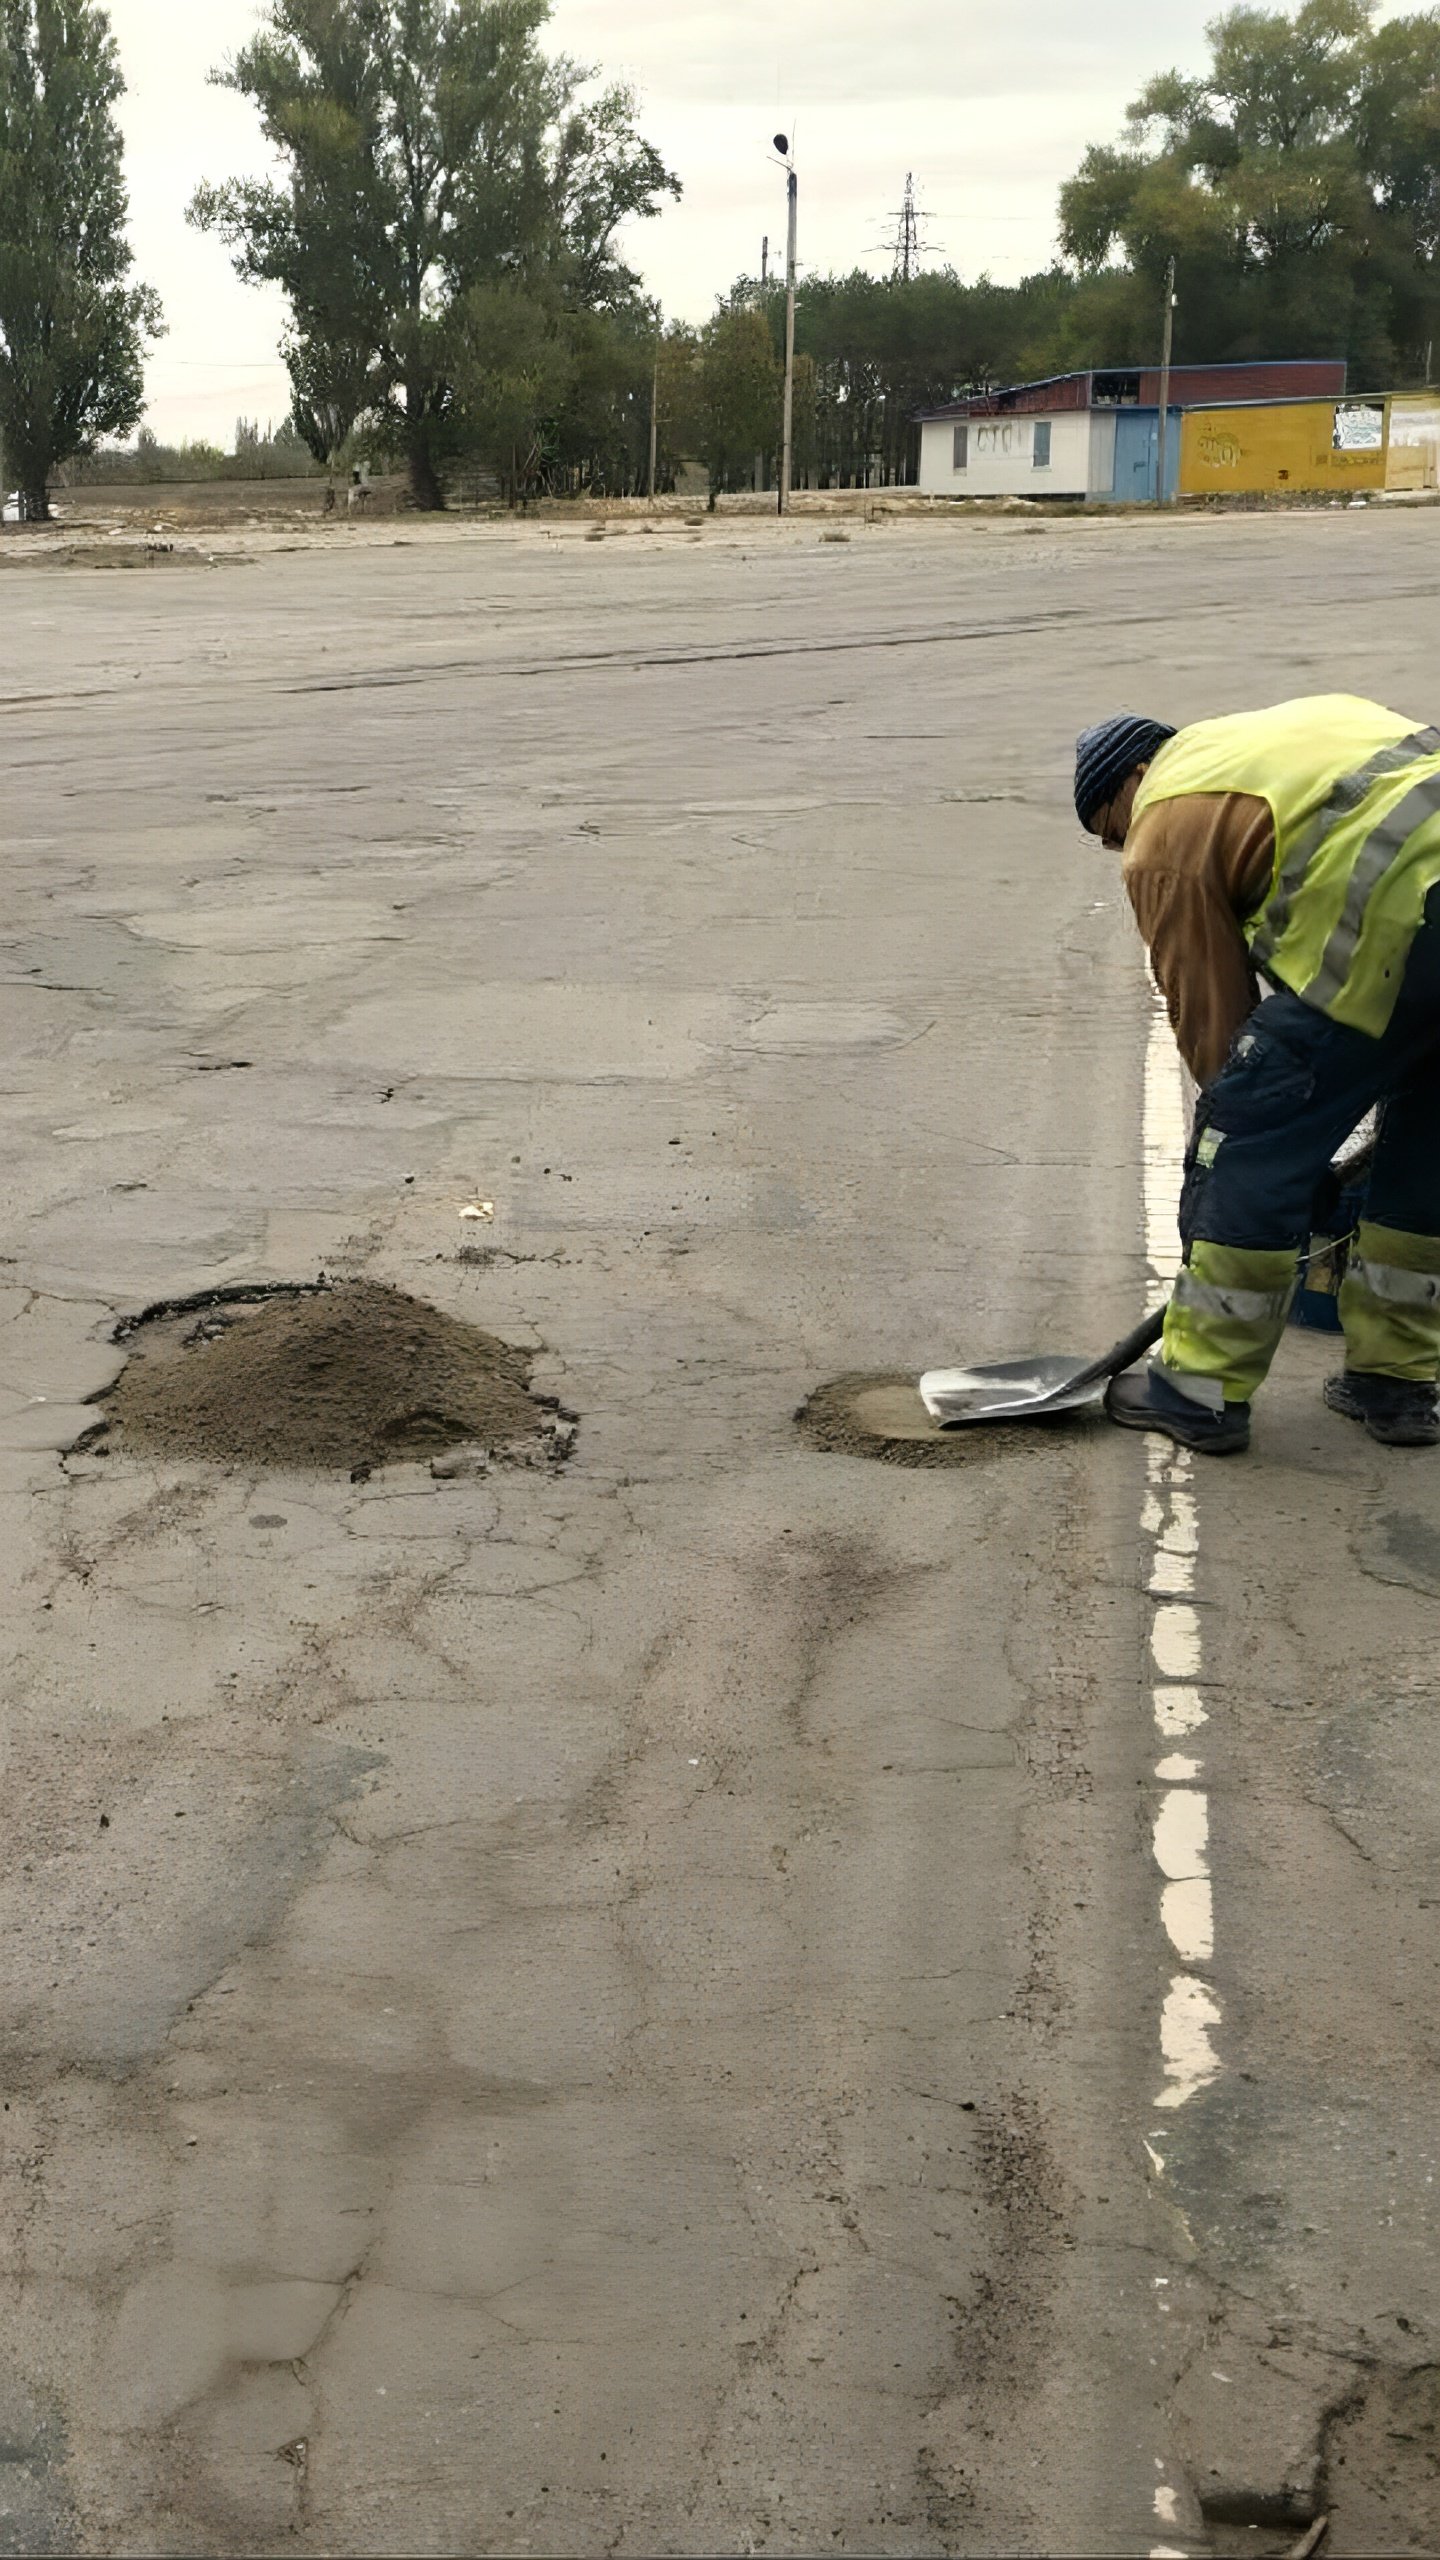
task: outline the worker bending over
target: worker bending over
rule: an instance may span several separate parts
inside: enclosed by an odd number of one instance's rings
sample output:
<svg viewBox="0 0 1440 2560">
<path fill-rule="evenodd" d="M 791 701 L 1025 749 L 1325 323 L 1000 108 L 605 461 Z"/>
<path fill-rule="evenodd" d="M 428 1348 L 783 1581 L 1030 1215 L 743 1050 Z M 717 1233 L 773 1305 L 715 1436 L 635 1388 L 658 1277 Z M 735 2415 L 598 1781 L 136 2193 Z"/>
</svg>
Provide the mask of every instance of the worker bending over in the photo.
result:
<svg viewBox="0 0 1440 2560">
<path fill-rule="evenodd" d="M 1186 1163 L 1180 1222 L 1185 1255 L 1154 1362 L 1113 1382 L 1106 1403 L 1114 1419 L 1220 1455 L 1248 1446 L 1251 1398 L 1264 1380 L 1283 1331 L 1316 1201 L 1336 1150 L 1378 1102 L 1379 1131 L 1364 1213 L 1339 1297 L 1346 1366 L 1325 1384 L 1325 1402 L 1391 1445 L 1440 1442 L 1440 733 L 1352 695 L 1321 695 L 1175 729 L 1128 714 L 1089 728 L 1078 741 L 1075 800 L 1082 825 L 1124 855 L 1124 880 L 1182 1055 L 1201 1090 Z M 1257 971 L 1275 989 L 1260 1001 Z"/>
</svg>

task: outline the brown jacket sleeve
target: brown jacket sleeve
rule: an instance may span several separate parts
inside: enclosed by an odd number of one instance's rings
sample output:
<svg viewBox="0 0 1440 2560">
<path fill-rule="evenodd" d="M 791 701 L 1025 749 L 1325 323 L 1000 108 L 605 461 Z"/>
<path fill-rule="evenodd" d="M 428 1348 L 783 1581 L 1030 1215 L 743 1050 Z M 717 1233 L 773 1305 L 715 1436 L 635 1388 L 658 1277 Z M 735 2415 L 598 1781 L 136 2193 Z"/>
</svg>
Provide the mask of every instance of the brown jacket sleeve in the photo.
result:
<svg viewBox="0 0 1440 2560">
<path fill-rule="evenodd" d="M 1213 1080 L 1259 994 L 1241 924 L 1266 895 L 1273 858 L 1273 823 L 1267 803 L 1243 794 L 1192 795 L 1151 804 L 1131 825 L 1124 851 L 1124 881 L 1184 1062 L 1201 1087 Z"/>
</svg>

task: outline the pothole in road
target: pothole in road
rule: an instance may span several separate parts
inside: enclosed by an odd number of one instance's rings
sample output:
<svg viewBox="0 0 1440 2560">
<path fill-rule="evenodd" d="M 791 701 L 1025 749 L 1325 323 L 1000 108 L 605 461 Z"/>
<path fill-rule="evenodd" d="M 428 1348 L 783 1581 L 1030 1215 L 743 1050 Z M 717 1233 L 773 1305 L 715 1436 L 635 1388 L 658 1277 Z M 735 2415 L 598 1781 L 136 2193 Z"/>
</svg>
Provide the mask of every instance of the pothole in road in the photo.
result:
<svg viewBox="0 0 1440 2560">
<path fill-rule="evenodd" d="M 1422 2553 L 1440 2550 L 1440 2367 L 1427 2362 L 1409 2369 L 1373 2371 L 1333 2416 L 1327 2434 L 1328 2503 L 1334 2508 L 1337 2547 L 1343 2550 Z"/>
<path fill-rule="evenodd" d="M 823 1450 L 911 1466 L 947 1466 L 965 1463 L 979 1454 L 982 1445 L 994 1450 L 994 1434 L 941 1429 L 928 1415 L 914 1378 L 894 1373 L 854 1373 L 818 1387 L 794 1416 L 803 1434 Z"/>
<path fill-rule="evenodd" d="M 119 1330 L 130 1358 L 106 1401 L 97 1440 L 119 1451 L 146 1450 L 240 1465 L 360 1472 L 404 1460 L 427 1460 L 464 1444 L 520 1455 L 568 1455 L 573 1419 L 531 1394 L 529 1357 L 496 1337 L 384 1284 L 358 1280 L 241 1294 L 225 1292 L 153 1309 Z"/>
</svg>

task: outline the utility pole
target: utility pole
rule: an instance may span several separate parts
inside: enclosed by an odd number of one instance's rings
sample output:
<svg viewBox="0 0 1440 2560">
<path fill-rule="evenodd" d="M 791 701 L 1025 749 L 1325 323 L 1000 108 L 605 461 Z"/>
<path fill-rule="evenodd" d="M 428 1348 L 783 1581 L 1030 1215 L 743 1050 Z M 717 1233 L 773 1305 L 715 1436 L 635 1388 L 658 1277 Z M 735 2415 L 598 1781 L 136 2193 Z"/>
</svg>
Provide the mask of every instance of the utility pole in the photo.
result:
<svg viewBox="0 0 1440 2560">
<path fill-rule="evenodd" d="M 763 493 L 768 485 L 764 450 L 756 450 L 752 473 L 752 486 L 755 493 Z M 769 234 L 762 237 L 762 252 L 760 272 L 761 298 L 761 309 L 765 309 L 768 296 L 769 272 Z"/>
<path fill-rule="evenodd" d="M 786 134 L 774 136 L 775 147 L 786 167 L 788 215 L 786 293 L 786 333 L 780 481 L 777 512 L 783 517 L 790 507 L 793 448 L 793 409 L 798 208 L 798 176 L 789 159 L 790 143 Z"/>
<path fill-rule="evenodd" d="M 653 507 L 656 494 L 658 439 L 658 419 L 660 336 L 659 314 L 657 310 L 657 329 L 652 380 L 652 396 L 649 439 L 648 476 L 648 500 Z"/>
<path fill-rule="evenodd" d="M 1175 287 L 1176 261 L 1172 254 L 1167 263 L 1158 415 L 1156 504 L 1163 507 L 1169 503 L 1167 488 L 1168 442 L 1168 413 L 1174 314 L 1176 303 Z"/>
</svg>

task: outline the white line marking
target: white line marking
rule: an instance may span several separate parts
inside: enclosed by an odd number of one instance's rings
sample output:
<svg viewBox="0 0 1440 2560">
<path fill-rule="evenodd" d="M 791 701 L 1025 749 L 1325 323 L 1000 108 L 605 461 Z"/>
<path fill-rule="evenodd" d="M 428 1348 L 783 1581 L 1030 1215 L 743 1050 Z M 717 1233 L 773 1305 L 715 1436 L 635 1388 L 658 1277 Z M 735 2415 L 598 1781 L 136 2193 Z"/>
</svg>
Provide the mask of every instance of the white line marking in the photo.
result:
<svg viewBox="0 0 1440 2560">
<path fill-rule="evenodd" d="M 1222 2067 L 1213 2038 L 1222 2021 L 1219 2001 L 1200 1969 L 1213 1962 L 1215 1940 L 1214 1890 L 1210 1862 L 1210 1804 L 1194 1739 L 1207 1726 L 1202 1619 L 1195 1603 L 1200 1529 L 1190 1453 L 1157 1439 L 1149 1443 L 1140 1525 L 1147 1546 L 1148 1648 L 1154 1671 L 1149 1690 L 1155 1728 L 1164 1745 L 1190 1744 L 1161 1753 L 1154 1769 L 1160 1792 L 1153 1815 L 1152 1852 L 1160 1881 L 1159 1916 L 1169 1948 L 1184 1970 L 1171 1975 L 1158 2024 L 1163 2085 L 1155 2100 L 1157 2111 L 1173 2114 L 1214 2080 Z M 1146 1054 L 1144 1102 L 1144 1221 L 1152 1307 L 1167 1297 L 1180 1261 L 1176 1216 L 1188 1115 L 1186 1087 L 1157 998 Z M 1154 2517 L 1173 2530 L 1180 2526 L 1179 2491 L 1163 2480 L 1154 2493 Z M 1163 2180 L 1166 2172 L 1159 2131 L 1144 2146 L 1153 2176 Z M 1185 2560 L 1173 2545 L 1155 2545 L 1149 2560 Z"/>
<path fill-rule="evenodd" d="M 1170 1787 L 1163 1798 L 1153 1830 L 1153 1852 L 1163 1874 L 1173 1881 L 1208 1876 L 1209 1809 L 1207 1797 L 1191 1785 Z"/>
<path fill-rule="evenodd" d="M 1152 1304 L 1159 1305 L 1181 1264 L 1175 1214 L 1186 1139 L 1186 1095 L 1166 1016 L 1157 1000 L 1153 1011 L 1145 1063 L 1143 1124 L 1145 1244 L 1154 1284 Z"/>
<path fill-rule="evenodd" d="M 1208 1877 L 1174 1880 L 1163 1889 L 1161 1897 L 1161 1920 L 1176 1955 L 1188 1966 L 1211 1962 L 1214 1952 L 1213 1888 Z"/>
<path fill-rule="evenodd" d="M 1200 1692 L 1193 1687 L 1157 1685 L 1153 1693 L 1156 1723 L 1161 1733 L 1168 1739 L 1180 1739 L 1196 1731 L 1208 1721 L 1208 1714 Z"/>
<path fill-rule="evenodd" d="M 1156 1608 L 1151 1627 L 1150 1645 L 1157 1670 L 1167 1679 L 1193 1679 L 1200 1673 L 1202 1653 L 1199 1619 L 1193 1606 L 1168 1600 Z"/>
<path fill-rule="evenodd" d="M 1163 2007 L 1161 2019 L 1161 2051 L 1168 2084 L 1155 2101 L 1157 2108 L 1168 2110 L 1178 2109 L 1217 2076 L 1221 2065 L 1211 2042 L 1211 2031 L 1221 2023 L 1220 2007 L 1208 1985 L 1191 1974 L 1174 1976 Z"/>
<path fill-rule="evenodd" d="M 1190 1596 L 1194 1583 L 1194 1560 L 1191 1556 L 1174 1552 L 1162 1547 L 1155 1552 L 1149 1587 L 1152 1596 L 1163 1597 Z"/>
</svg>

